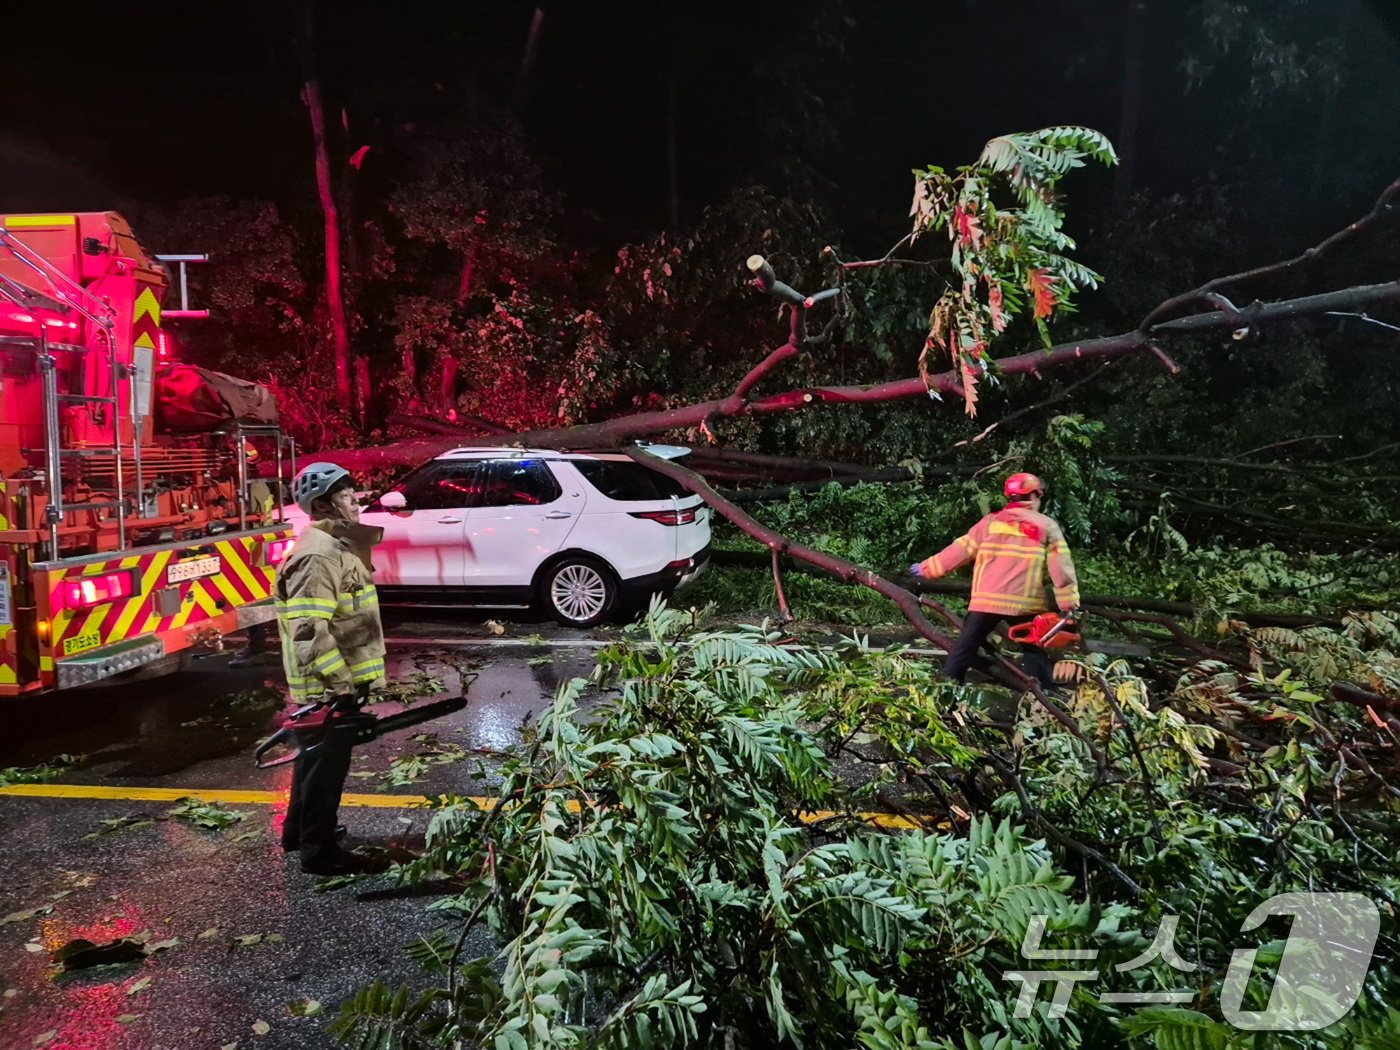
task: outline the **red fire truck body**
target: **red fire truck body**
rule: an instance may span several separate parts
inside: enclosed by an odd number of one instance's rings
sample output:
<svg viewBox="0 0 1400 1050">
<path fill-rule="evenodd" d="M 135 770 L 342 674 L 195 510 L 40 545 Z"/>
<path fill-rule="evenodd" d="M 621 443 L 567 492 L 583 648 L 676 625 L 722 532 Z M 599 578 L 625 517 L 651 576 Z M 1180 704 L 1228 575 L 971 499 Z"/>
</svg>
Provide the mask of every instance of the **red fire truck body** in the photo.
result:
<svg viewBox="0 0 1400 1050">
<path fill-rule="evenodd" d="M 147 673 L 174 669 L 196 652 L 218 646 L 225 633 L 273 618 L 271 591 L 275 566 L 291 542 L 291 529 L 273 518 L 282 502 L 283 440 L 272 415 L 250 420 L 231 410 L 223 420 L 173 433 L 153 408 L 169 402 L 170 380 L 181 367 L 166 359 L 167 337 L 161 328 L 162 304 L 171 276 L 162 261 L 144 251 L 121 216 L 111 212 L 0 216 L 0 697 L 40 694 L 142 669 Z M 276 475 L 259 481 L 249 463 L 259 446 L 275 448 Z"/>
</svg>

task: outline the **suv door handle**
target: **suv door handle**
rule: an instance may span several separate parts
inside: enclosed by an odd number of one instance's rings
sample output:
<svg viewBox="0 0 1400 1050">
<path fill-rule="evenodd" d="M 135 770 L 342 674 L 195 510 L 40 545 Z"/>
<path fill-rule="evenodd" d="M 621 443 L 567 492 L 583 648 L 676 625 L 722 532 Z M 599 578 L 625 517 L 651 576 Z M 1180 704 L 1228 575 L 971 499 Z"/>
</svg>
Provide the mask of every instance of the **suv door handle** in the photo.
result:
<svg viewBox="0 0 1400 1050">
<path fill-rule="evenodd" d="M 571 512 L 555 511 L 546 514 L 544 517 L 550 520 L 565 519 L 573 516 Z"/>
<path fill-rule="evenodd" d="M 464 519 L 458 516 L 448 516 L 437 519 L 437 523 L 452 524 L 461 523 Z"/>
</svg>

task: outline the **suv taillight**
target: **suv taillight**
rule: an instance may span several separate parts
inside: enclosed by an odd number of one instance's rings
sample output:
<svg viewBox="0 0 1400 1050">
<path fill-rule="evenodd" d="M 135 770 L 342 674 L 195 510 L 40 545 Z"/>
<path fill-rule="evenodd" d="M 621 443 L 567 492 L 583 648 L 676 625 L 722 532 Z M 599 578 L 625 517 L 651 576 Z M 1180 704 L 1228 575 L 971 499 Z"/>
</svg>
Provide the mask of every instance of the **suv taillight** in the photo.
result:
<svg viewBox="0 0 1400 1050">
<path fill-rule="evenodd" d="M 665 525 L 675 526 L 694 523 L 696 519 L 696 508 L 688 508 L 679 510 L 636 512 L 629 512 L 630 516 L 655 521 Z"/>
</svg>

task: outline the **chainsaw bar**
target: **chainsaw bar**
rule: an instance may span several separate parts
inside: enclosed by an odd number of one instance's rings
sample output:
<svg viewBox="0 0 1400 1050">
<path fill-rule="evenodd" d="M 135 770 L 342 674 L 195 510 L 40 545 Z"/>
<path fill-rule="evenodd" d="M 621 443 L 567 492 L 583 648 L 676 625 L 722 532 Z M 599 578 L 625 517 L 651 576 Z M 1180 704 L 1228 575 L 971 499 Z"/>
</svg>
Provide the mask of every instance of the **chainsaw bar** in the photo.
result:
<svg viewBox="0 0 1400 1050">
<path fill-rule="evenodd" d="M 456 697 L 406 709 L 396 714 L 376 719 L 368 729 L 364 739 L 374 739 L 394 731 L 416 725 L 461 710 L 467 706 L 467 699 L 463 697 Z"/>
<path fill-rule="evenodd" d="M 459 696 L 414 707 L 384 718 L 377 718 L 366 713 L 339 714 L 322 707 L 304 709 L 303 713 L 316 717 L 316 722 L 300 722 L 293 718 L 255 748 L 254 761 L 257 768 L 270 768 L 294 761 L 303 754 L 312 752 L 323 742 L 328 731 L 347 734 L 350 746 L 358 746 L 391 732 L 420 724 L 461 710 L 467 706 L 467 697 Z M 279 746 L 290 749 L 272 759 L 264 757 Z"/>
</svg>

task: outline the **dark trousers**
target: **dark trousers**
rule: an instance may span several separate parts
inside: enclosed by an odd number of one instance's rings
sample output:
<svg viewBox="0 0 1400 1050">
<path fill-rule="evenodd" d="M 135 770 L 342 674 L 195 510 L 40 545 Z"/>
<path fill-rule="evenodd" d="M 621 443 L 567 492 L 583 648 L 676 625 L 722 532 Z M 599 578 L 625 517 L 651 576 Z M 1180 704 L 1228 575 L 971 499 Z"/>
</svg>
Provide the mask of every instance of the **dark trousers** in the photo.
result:
<svg viewBox="0 0 1400 1050">
<path fill-rule="evenodd" d="M 338 853 L 335 831 L 339 805 L 351 763 L 353 732 L 331 729 L 320 745 L 298 757 L 294 765 L 290 797 L 282 834 L 283 848 L 299 850 L 304 861 Z M 351 712 L 358 711 L 359 705 L 354 697 L 343 697 L 334 702 L 337 708 Z"/>
<path fill-rule="evenodd" d="M 956 682 L 962 682 L 977 653 L 995 628 L 1004 621 L 1013 626 L 1030 622 L 1035 616 L 1005 616 L 993 613 L 969 612 L 957 640 L 945 663 L 945 673 Z M 1053 686 L 1052 667 L 1044 650 L 1035 646 L 1022 644 L 1017 646 L 1021 653 L 1021 664 L 1026 673 L 1048 688 Z"/>
</svg>

